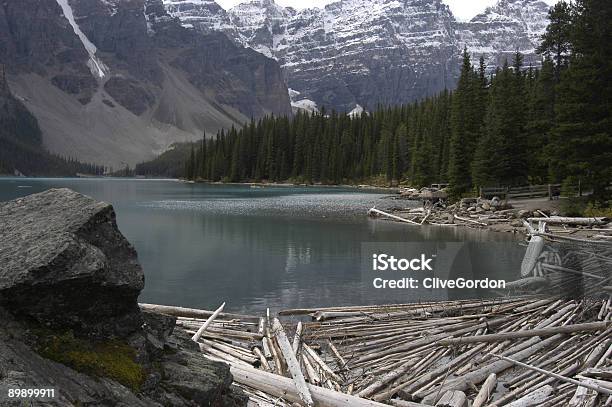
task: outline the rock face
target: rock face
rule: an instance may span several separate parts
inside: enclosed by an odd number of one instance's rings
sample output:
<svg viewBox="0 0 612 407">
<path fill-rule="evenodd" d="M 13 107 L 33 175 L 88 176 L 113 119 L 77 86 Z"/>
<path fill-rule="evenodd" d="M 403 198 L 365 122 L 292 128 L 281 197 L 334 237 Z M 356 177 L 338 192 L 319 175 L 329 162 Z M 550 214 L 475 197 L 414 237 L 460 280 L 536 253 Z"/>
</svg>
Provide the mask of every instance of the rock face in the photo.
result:
<svg viewBox="0 0 612 407">
<path fill-rule="evenodd" d="M 474 17 L 470 22 L 458 23 L 456 30 L 461 46 L 465 45 L 476 58 L 484 56 L 488 67 L 490 71 L 504 64 L 506 58 L 510 64 L 517 49 L 525 56 L 524 66 L 540 66 L 540 56 L 534 52 L 541 40 L 540 39 L 548 24 L 548 12 L 549 6 L 541 0 L 500 0 L 497 4 Z"/>
<path fill-rule="evenodd" d="M 114 210 L 111 205 L 99 202 L 67 189 L 51 190 L 6 203 L 0 204 L 0 218 L 4 227 L 0 231 L 0 304 L 8 309 L 32 318 L 41 323 L 61 327 L 69 327 L 81 332 L 102 336 L 113 334 L 124 336 L 140 328 L 142 321 L 136 298 L 144 286 L 144 276 L 134 249 L 117 229 Z"/>
<path fill-rule="evenodd" d="M 185 29 L 165 11 L 161 0 L 7 0 L 0 11 L 0 64 L 6 65 L 11 90 L 36 117 L 43 132 L 44 145 L 53 152 L 91 162 L 112 166 L 116 169 L 152 158 L 175 142 L 200 139 L 204 130 L 212 135 L 222 128 L 240 125 L 251 118 L 273 113 L 279 115 L 290 114 L 291 109 L 284 79 L 278 63 L 254 51 L 235 44 L 219 33 L 204 34 Z"/>
<path fill-rule="evenodd" d="M 222 31 L 237 43 L 254 49 L 279 61 L 287 78 L 289 88 L 295 92 L 292 96 L 293 108 L 311 110 L 314 104 L 349 112 L 359 105 L 371 110 L 378 104 L 399 104 L 422 98 L 454 86 L 458 76 L 461 52 L 465 44 L 478 57 L 484 53 L 493 69 L 507 54 L 519 50 L 530 55 L 527 61 L 533 60 L 533 51 L 547 23 L 547 5 L 539 0 L 500 0 L 498 4 L 466 23 L 457 22 L 447 6 L 440 0 L 339 0 L 324 7 L 300 10 L 282 7 L 271 0 L 251 0 L 238 5 L 227 11 L 215 6 L 212 0 L 164 0 L 164 5 L 170 14 L 180 19 L 183 26 L 207 32 Z"/>
<path fill-rule="evenodd" d="M 56 388 L 53 406 L 154 406 L 215 406 L 246 407 L 247 399 L 242 392 L 231 387 L 232 377 L 227 365 L 206 359 L 185 331 L 175 329 L 175 317 L 140 311 L 136 301 L 145 280 L 134 249 L 118 230 L 112 206 L 66 189 L 52 190 L 0 204 L 0 357 L 0 388 Z M 22 401 L 6 402 L 2 406 L 20 406 Z"/>
</svg>

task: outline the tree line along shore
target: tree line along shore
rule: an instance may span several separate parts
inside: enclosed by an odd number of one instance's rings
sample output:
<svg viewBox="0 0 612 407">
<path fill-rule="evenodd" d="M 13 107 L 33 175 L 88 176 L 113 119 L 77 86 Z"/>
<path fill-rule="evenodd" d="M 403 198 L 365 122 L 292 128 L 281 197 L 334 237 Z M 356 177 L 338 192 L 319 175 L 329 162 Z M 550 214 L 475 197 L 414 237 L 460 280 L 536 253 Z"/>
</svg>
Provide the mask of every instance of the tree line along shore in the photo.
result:
<svg viewBox="0 0 612 407">
<path fill-rule="evenodd" d="M 543 55 L 541 67 L 525 67 L 520 53 L 494 72 L 489 74 L 482 58 L 476 68 L 468 52 L 464 50 L 461 74 L 455 91 L 446 91 L 419 102 L 393 107 L 380 106 L 357 117 L 323 109 L 318 113 L 297 113 L 293 118 L 268 116 L 245 124 L 243 128 L 220 132 L 214 137 L 187 145 L 135 168 L 135 173 L 141 175 L 164 175 L 216 182 L 280 182 L 338 184 L 404 184 L 418 187 L 436 183 L 448 183 L 451 197 L 458 198 L 481 187 L 553 183 L 568 185 L 580 184 L 593 192 L 592 199 L 609 208 L 612 153 L 610 109 L 612 67 L 609 19 L 612 15 L 612 5 L 603 1 L 581 0 L 571 4 L 561 2 L 551 9 L 549 26 L 538 51 Z"/>
</svg>

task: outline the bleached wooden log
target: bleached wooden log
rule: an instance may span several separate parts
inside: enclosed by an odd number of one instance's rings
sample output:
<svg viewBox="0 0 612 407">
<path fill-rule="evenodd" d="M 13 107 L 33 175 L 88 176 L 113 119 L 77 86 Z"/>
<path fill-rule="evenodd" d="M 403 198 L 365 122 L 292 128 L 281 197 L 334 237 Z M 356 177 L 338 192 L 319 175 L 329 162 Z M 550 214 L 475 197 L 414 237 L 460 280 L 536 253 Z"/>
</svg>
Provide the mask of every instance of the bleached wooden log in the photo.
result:
<svg viewBox="0 0 612 407">
<path fill-rule="evenodd" d="M 598 368 L 606 365 L 607 360 L 612 356 L 612 343 L 611 343 L 608 348 L 607 350 L 601 358 L 596 364 L 595 367 Z"/>
<path fill-rule="evenodd" d="M 302 353 L 301 355 L 304 366 L 310 383 L 313 384 L 317 385 L 321 383 L 321 378 L 312 365 L 308 356 L 306 353 Z"/>
<path fill-rule="evenodd" d="M 308 388 L 295 353 L 287 337 L 283 327 L 278 318 L 274 318 L 272 326 L 273 333 L 277 340 L 281 352 L 287 364 L 290 373 L 295 383 L 295 386 L 301 399 L 306 405 L 310 407 L 314 406 L 314 402 Z"/>
<path fill-rule="evenodd" d="M 456 214 L 453 218 L 464 222 L 476 224 L 482 226 L 489 226 L 485 223 L 476 221 L 468 218 L 464 218 L 457 215 Z"/>
<path fill-rule="evenodd" d="M 139 307 L 143 310 L 158 313 L 179 317 L 194 318 L 198 318 L 205 319 L 211 316 L 215 312 L 206 310 L 173 306 L 143 303 L 139 303 Z M 220 316 L 240 320 L 255 321 L 256 323 L 259 319 L 259 317 L 254 316 L 229 313 L 221 313 Z"/>
<path fill-rule="evenodd" d="M 332 340 L 328 340 L 328 345 L 333 354 L 336 358 L 339 364 L 338 367 L 342 370 L 346 368 L 347 363 L 340 353 L 331 341 Z"/>
<path fill-rule="evenodd" d="M 600 245 L 612 246 L 612 242 L 605 240 L 590 239 L 582 238 L 578 238 L 556 234 L 549 233 L 535 232 L 535 235 L 547 237 L 554 240 L 554 239 L 571 241 L 583 243 L 597 244 Z"/>
<path fill-rule="evenodd" d="M 580 376 L 582 376 L 588 378 L 597 378 L 612 381 L 612 367 L 609 367 L 605 369 L 599 368 L 589 368 L 580 372 Z"/>
<path fill-rule="evenodd" d="M 437 344 L 442 346 L 457 345 L 469 343 L 490 342 L 496 342 L 519 338 L 534 337 L 538 336 L 543 337 L 565 333 L 583 332 L 604 330 L 612 325 L 612 321 L 596 322 L 561 326 L 548 328 L 527 330 L 494 334 L 444 339 L 438 341 Z"/>
<path fill-rule="evenodd" d="M 268 338 L 264 336 L 262 339 L 262 344 L 264 356 L 268 359 L 272 359 L 273 357 L 272 352 L 270 348 L 270 343 Z"/>
<path fill-rule="evenodd" d="M 513 362 L 506 360 L 500 360 L 487 365 L 482 366 L 478 369 L 465 374 L 459 377 L 449 380 L 443 384 L 431 390 L 424 399 L 425 402 L 435 402 L 436 397 L 441 393 L 448 390 L 466 390 L 472 385 L 476 385 L 483 382 L 492 373 L 498 374 L 512 366 Z M 512 354 L 514 358 L 520 360 L 525 359 L 548 347 L 548 346 L 562 338 L 562 335 L 558 334 Z"/>
<path fill-rule="evenodd" d="M 451 390 L 444 393 L 440 399 L 435 405 L 437 407 L 468 407 L 468 401 L 466 396 L 464 392 L 460 391 L 455 391 Z"/>
<path fill-rule="evenodd" d="M 259 358 L 261 366 L 267 371 L 271 371 L 272 369 L 268 362 L 268 361 L 261 351 L 258 347 L 254 347 L 253 349 L 253 353 Z"/>
<path fill-rule="evenodd" d="M 292 345 L 292 349 L 295 355 L 297 356 L 299 351 L 301 341 L 301 337 L 303 328 L 302 322 L 300 320 L 297 325 L 295 334 L 293 340 Z"/>
<path fill-rule="evenodd" d="M 334 381 L 341 382 L 342 380 L 318 355 L 311 347 L 304 343 L 303 348 L 312 358 L 326 373 L 330 375 L 330 376 Z"/>
<path fill-rule="evenodd" d="M 272 396 L 282 398 L 293 403 L 298 403 L 302 402 L 296 389 L 294 381 L 288 378 L 265 372 L 249 366 L 232 362 L 227 362 L 230 366 L 230 371 L 235 381 L 243 385 L 259 390 Z M 380 403 L 353 396 L 343 393 L 308 384 L 307 385 L 316 406 L 338 407 L 384 407 L 385 405 Z"/>
<path fill-rule="evenodd" d="M 548 385 L 541 387 L 513 402 L 506 405 L 506 407 L 525 407 L 540 406 L 549 396 L 553 391 L 552 386 Z"/>
<path fill-rule="evenodd" d="M 427 212 L 427 213 L 423 218 L 420 223 L 422 225 L 424 224 L 431 214 L 431 210 L 430 208 Z"/>
<path fill-rule="evenodd" d="M 575 392 L 569 402 L 567 407 L 589 407 L 594 406 L 598 395 L 598 393 L 592 390 L 582 386 L 578 386 Z M 582 381 L 584 382 L 588 382 L 588 379 Z"/>
<path fill-rule="evenodd" d="M 257 357 L 250 353 L 243 352 L 223 343 L 210 340 L 201 340 L 201 343 L 207 346 L 221 351 L 234 357 L 244 361 L 251 364 L 255 363 L 258 359 Z"/>
<path fill-rule="evenodd" d="M 389 399 L 389 404 L 396 407 L 426 407 L 428 406 L 420 403 L 419 403 L 398 399 L 391 399 L 390 401 Z"/>
<path fill-rule="evenodd" d="M 510 358 L 500 355 L 494 355 L 494 356 L 519 366 L 524 367 L 528 369 L 536 371 L 547 376 L 553 377 L 556 379 L 579 386 L 585 387 L 598 392 L 610 395 L 612 395 L 612 389 L 605 387 L 593 384 L 589 382 L 583 382 L 570 378 L 532 366 Z"/>
<path fill-rule="evenodd" d="M 492 393 L 495 389 L 497 381 L 497 376 L 495 373 L 491 373 L 484 383 L 474 400 L 472 407 L 480 407 L 484 406 L 489 399 Z"/>
<path fill-rule="evenodd" d="M 201 352 L 209 356 L 211 355 L 220 359 L 226 362 L 233 362 L 250 366 L 252 365 L 249 362 L 242 360 L 224 352 L 202 343 L 198 343 Z"/>
<path fill-rule="evenodd" d="M 473 357 L 485 347 L 485 344 L 480 344 L 466 352 L 453 359 L 447 363 L 421 376 L 415 380 L 400 384 L 381 394 L 374 397 L 378 401 L 382 401 L 388 399 L 394 394 L 403 390 L 410 393 L 427 383 L 431 382 L 436 377 L 447 372 L 449 372 L 455 369 L 467 360 Z"/>
<path fill-rule="evenodd" d="M 284 375 L 285 373 L 284 367 L 282 361 L 280 357 L 280 350 L 276 344 L 274 339 L 269 339 L 268 342 L 272 354 L 275 367 L 275 372 L 279 374 L 280 375 Z"/>
<path fill-rule="evenodd" d="M 411 224 L 418 225 L 419 225 L 419 223 L 412 221 L 408 219 L 393 215 L 379 210 L 375 208 L 371 208 L 368 212 L 369 216 L 373 213 L 392 219 Z"/>
<path fill-rule="evenodd" d="M 223 302 L 219 308 L 215 311 L 213 313 L 199 329 L 193 336 L 192 339 L 194 342 L 198 342 L 198 341 L 204 332 L 223 310 L 225 306 L 225 302 Z"/>
<path fill-rule="evenodd" d="M 610 220 L 609 218 L 601 217 L 596 218 L 592 217 L 565 217 L 554 216 L 550 217 L 537 217 L 527 218 L 528 222 L 546 222 L 549 224 L 569 224 L 585 226 L 598 226 L 607 224 Z"/>
<path fill-rule="evenodd" d="M 545 245 L 544 239 L 540 236 L 532 235 L 525 253 L 521 266 L 521 276 L 525 277 L 529 276 L 535 267 L 537 263 L 539 257 Z M 545 226 L 542 228 L 540 223 L 540 231 L 545 233 Z"/>
<path fill-rule="evenodd" d="M 414 365 L 414 361 L 412 360 L 389 372 L 377 379 L 372 383 L 358 393 L 357 396 L 366 398 L 369 397 L 396 379 L 402 376 L 408 372 Z"/>
<path fill-rule="evenodd" d="M 391 399 L 390 401 L 389 399 L 389 404 L 396 407 L 432 407 L 432 406 L 420 403 L 413 402 L 400 399 Z"/>
</svg>

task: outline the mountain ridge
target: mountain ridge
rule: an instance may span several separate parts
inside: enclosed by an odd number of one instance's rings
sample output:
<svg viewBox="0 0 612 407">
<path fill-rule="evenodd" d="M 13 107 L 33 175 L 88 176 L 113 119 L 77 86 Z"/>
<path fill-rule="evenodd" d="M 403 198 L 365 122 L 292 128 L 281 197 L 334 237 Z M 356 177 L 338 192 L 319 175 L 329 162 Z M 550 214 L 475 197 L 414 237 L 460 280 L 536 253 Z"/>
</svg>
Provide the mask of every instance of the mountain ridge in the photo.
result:
<svg viewBox="0 0 612 407">
<path fill-rule="evenodd" d="M 164 0 L 164 5 L 170 14 L 180 19 L 183 25 L 206 32 L 222 31 L 235 42 L 276 59 L 283 69 L 289 88 L 299 93 L 299 99 L 292 99 L 295 108 L 303 100 L 348 112 L 358 105 L 374 108 L 378 104 L 398 104 L 420 99 L 454 86 L 458 76 L 461 52 L 465 44 L 474 55 L 474 63 L 483 54 L 490 70 L 502 64 L 503 59 L 518 50 L 524 52 L 526 64 L 538 65 L 539 57 L 533 52 L 547 24 L 548 5 L 540 0 L 501 0 L 495 5 L 488 8 L 468 22 L 460 22 L 453 15 L 449 7 L 440 0 L 340 0 L 319 8 L 295 9 L 278 5 L 272 0 L 249 0 L 226 10 L 212 6 L 214 0 Z M 203 12 L 203 2 L 208 5 Z"/>
<path fill-rule="evenodd" d="M 53 153 L 119 168 L 153 158 L 174 143 L 200 139 L 203 131 L 212 134 L 223 128 L 240 125 L 251 118 L 272 114 L 291 114 L 286 86 L 278 63 L 250 49 L 237 46 L 221 33 L 202 34 L 181 27 L 178 21 L 167 14 L 160 0 L 8 0 L 0 11 L 0 63 L 6 65 L 8 82 L 14 94 L 36 118 L 41 128 L 45 147 Z"/>
</svg>

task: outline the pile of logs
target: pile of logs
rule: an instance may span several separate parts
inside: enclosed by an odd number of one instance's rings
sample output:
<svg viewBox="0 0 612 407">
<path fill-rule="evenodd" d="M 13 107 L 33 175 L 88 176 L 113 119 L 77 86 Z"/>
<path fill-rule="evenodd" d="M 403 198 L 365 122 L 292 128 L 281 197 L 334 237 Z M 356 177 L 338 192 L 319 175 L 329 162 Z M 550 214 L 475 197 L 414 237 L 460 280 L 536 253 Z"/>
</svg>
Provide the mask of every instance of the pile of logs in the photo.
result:
<svg viewBox="0 0 612 407">
<path fill-rule="evenodd" d="M 277 319 L 267 315 L 260 317 L 222 313 L 222 306 L 215 312 L 148 305 L 149 309 L 178 316 L 178 326 L 191 334 L 207 357 L 229 363 L 235 381 L 249 396 L 253 406 L 418 406 L 597 406 L 612 402 L 612 306 L 610 298 L 574 300 L 530 296 L 485 300 L 468 300 L 396 305 L 284 310 Z"/>
<path fill-rule="evenodd" d="M 550 212 L 544 210 L 528 211 L 509 208 L 504 202 L 500 201 L 476 199 L 463 199 L 461 202 L 445 207 L 435 205 L 404 209 L 400 208 L 394 208 L 385 211 L 372 207 L 367 214 L 372 217 L 378 217 L 414 225 L 457 226 L 465 226 L 473 228 L 490 228 L 496 225 L 506 226 L 505 230 L 524 230 L 524 221 L 533 222 L 545 221 L 547 225 L 547 233 L 553 234 L 555 238 L 571 241 L 573 236 L 577 234 L 577 239 L 584 237 L 591 239 L 612 242 L 612 225 L 610 219 L 601 217 L 595 218 L 551 216 Z"/>
</svg>

